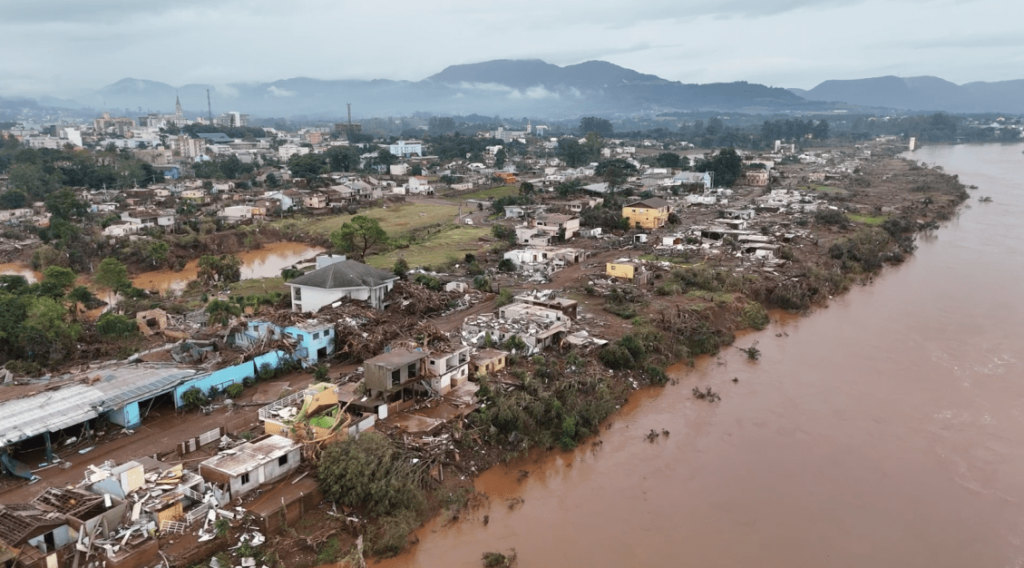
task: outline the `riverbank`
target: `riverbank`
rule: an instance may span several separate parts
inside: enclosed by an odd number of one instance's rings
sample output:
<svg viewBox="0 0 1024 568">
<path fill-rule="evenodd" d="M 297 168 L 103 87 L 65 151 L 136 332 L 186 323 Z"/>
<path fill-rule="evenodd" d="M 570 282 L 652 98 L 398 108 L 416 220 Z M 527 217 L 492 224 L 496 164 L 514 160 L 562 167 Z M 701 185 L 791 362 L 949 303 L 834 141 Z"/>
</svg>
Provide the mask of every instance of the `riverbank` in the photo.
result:
<svg viewBox="0 0 1024 568">
<path fill-rule="evenodd" d="M 581 302 L 581 328 L 615 341 L 596 354 L 582 355 L 575 349 L 516 360 L 502 376 L 483 381 L 479 395 L 483 409 L 437 434 L 453 441 L 435 460 L 452 464 L 460 479 L 472 477 L 533 450 L 570 449 L 583 442 L 592 451 L 601 451 L 601 444 L 592 441 L 608 418 L 616 414 L 639 388 L 681 381 L 695 403 L 715 407 L 727 387 L 688 382 L 678 366 L 667 374 L 663 371 L 672 361 L 683 360 L 683 367 L 696 365 L 702 354 L 742 360 L 756 368 L 764 348 L 753 339 L 740 345 L 745 350 L 724 352 L 744 330 L 762 329 L 770 323 L 767 309 L 781 308 L 803 313 L 849 291 L 853 285 L 869 283 L 885 266 L 903 263 L 915 251 L 915 236 L 936 230 L 939 223 L 954 218 L 958 207 L 969 195 L 954 177 L 891 156 L 878 158 L 858 174 L 858 190 L 833 185 L 823 192 L 826 205 L 813 214 L 769 214 L 759 217 L 772 235 L 792 228 L 802 232 L 800 241 L 791 239 L 785 263 L 770 265 L 753 263 L 723 246 L 717 254 L 707 249 L 703 255 L 655 252 L 654 247 L 598 253 L 589 265 L 557 272 L 544 288 L 558 289 Z M 631 285 L 603 280 L 603 263 L 634 251 L 654 274 L 651 285 Z M 488 494 L 456 500 L 460 504 L 429 508 L 427 516 L 441 512 L 443 525 L 466 517 L 481 519 L 471 506 L 488 501 Z M 673 429 L 653 426 L 633 434 L 646 443 L 669 442 Z M 394 553 L 394 534 L 387 534 L 390 548 L 366 547 L 378 553 Z M 434 491 L 451 496 L 465 491 L 464 484 L 451 491 L 442 485 Z M 378 530 L 369 524 L 362 533 L 371 544 Z M 530 475 L 528 467 L 517 473 L 519 484 Z"/>
<path fill-rule="evenodd" d="M 594 441 L 572 452 L 538 452 L 488 471 L 476 480 L 475 489 L 489 498 L 453 525 L 440 518 L 415 533 L 416 546 L 379 566 L 386 568 L 421 566 L 477 567 L 482 552 L 516 550 L 521 564 L 608 567 L 631 565 L 770 566 L 1013 565 L 1022 553 L 1019 523 L 1024 507 L 1014 496 L 1024 491 L 1024 425 L 1019 403 L 1024 385 L 1019 380 L 1024 353 L 1015 333 L 1020 319 L 1013 299 L 1023 276 L 1021 264 L 1006 262 L 1022 254 L 1021 196 L 1016 179 L 1021 163 L 1020 147 L 931 149 L 918 159 L 940 164 L 995 200 L 991 203 L 972 202 L 959 208 L 954 222 L 917 239 L 919 251 L 866 286 L 856 286 L 809 317 L 778 317 L 765 331 L 741 336 L 740 345 L 758 341 L 763 357 L 754 363 L 737 350 L 726 350 L 670 374 L 681 382 L 676 386 L 638 391 Z M 708 404 L 691 396 L 693 385 L 722 393 L 722 403 Z M 651 429 L 671 431 L 650 444 L 643 438 Z"/>
</svg>

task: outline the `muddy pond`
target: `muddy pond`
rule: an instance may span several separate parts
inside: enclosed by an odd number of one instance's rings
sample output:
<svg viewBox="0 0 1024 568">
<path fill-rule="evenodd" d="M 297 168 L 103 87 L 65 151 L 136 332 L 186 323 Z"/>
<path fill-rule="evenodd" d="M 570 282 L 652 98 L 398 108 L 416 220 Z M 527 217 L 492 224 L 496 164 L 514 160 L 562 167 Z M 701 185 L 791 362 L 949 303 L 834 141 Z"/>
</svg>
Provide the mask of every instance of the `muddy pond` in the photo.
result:
<svg viewBox="0 0 1024 568">
<path fill-rule="evenodd" d="M 311 247 L 303 243 L 287 242 L 269 243 L 256 250 L 241 252 L 235 255 L 242 261 L 241 272 L 242 280 L 280 276 L 282 269 L 304 260 L 310 259 L 323 252 L 323 248 Z M 197 277 L 198 269 L 198 258 L 188 262 L 182 271 L 161 270 L 142 273 L 133 278 L 133 282 L 136 287 L 164 292 L 168 290 L 180 290 Z"/>
</svg>

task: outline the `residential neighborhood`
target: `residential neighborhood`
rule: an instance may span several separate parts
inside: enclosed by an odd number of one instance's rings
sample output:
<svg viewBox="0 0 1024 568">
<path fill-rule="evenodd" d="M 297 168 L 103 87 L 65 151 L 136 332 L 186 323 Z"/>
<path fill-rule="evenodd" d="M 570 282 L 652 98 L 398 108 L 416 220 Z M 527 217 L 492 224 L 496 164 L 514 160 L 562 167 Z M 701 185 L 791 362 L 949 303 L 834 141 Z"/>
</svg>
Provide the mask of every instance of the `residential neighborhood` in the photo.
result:
<svg viewBox="0 0 1024 568">
<path fill-rule="evenodd" d="M 516 121 L 456 136 L 413 127 L 397 137 L 351 122 L 278 129 L 238 111 L 190 117 L 178 101 L 170 112 L 128 117 L 104 113 L 83 125 L 12 123 L 1 133 L 0 216 L 0 337 L 8 338 L 0 349 L 0 560 L 8 567 L 193 565 L 231 546 L 242 566 L 273 565 L 257 548 L 287 538 L 305 517 L 335 529 L 321 540 L 292 547 L 314 555 L 329 537 L 349 543 L 380 526 L 366 504 L 344 501 L 353 489 L 330 476 L 366 444 L 416 465 L 416 486 L 451 495 L 482 470 L 531 447 L 571 449 L 599 431 L 601 423 L 641 386 L 665 385 L 670 365 L 715 353 L 735 339 L 735 331 L 767 326 L 769 308 L 803 312 L 912 250 L 907 237 L 952 210 L 963 188 L 956 181 L 897 157 L 905 142 L 893 136 L 842 146 L 809 135 L 759 148 L 698 148 L 680 135 L 600 135 Z M 920 175 L 942 190 L 926 205 L 901 191 Z"/>
</svg>

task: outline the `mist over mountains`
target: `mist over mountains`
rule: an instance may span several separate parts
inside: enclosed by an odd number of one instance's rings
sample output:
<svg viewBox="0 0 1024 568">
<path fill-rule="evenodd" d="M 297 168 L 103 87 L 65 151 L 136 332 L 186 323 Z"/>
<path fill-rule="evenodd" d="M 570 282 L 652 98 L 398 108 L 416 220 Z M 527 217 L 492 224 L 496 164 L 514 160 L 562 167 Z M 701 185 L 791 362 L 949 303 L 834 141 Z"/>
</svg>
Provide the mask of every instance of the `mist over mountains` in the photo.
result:
<svg viewBox="0 0 1024 568">
<path fill-rule="evenodd" d="M 942 111 L 954 113 L 980 113 L 997 112 L 1024 113 L 1024 80 L 1016 80 L 996 82 L 975 82 L 959 85 L 937 77 L 927 76 L 904 78 L 892 76 L 851 80 L 832 80 L 826 81 L 809 90 L 791 89 L 792 92 L 810 101 L 839 102 L 866 107 L 915 111 Z"/>
<path fill-rule="evenodd" d="M 409 115 L 418 112 L 438 114 L 527 116 L 550 118 L 704 110 L 763 112 L 823 109 L 830 105 L 809 103 L 788 90 L 743 82 L 707 84 L 687 84 L 641 73 L 606 62 L 594 61 L 562 67 L 537 60 L 501 60 L 450 67 L 421 81 L 288 79 L 265 83 L 217 85 L 193 84 L 176 87 L 156 81 L 126 78 L 73 101 L 48 100 L 40 103 L 56 106 L 138 112 L 168 112 L 177 95 L 189 114 L 207 114 L 206 90 L 210 90 L 214 115 L 227 111 L 238 111 L 260 116 L 299 116 L 333 118 L 346 116 L 346 103 L 352 103 L 355 116 Z"/>
<path fill-rule="evenodd" d="M 883 77 L 853 80 L 828 80 L 809 90 L 775 88 L 746 82 L 691 84 L 663 79 L 599 60 L 561 67 L 538 60 L 497 60 L 486 62 L 451 66 L 420 81 L 382 80 L 326 80 L 301 77 L 264 83 L 192 84 L 177 87 L 157 81 L 127 78 L 73 99 L 42 97 L 34 101 L 41 106 L 135 114 L 172 111 L 177 96 L 190 117 L 206 115 L 209 89 L 214 115 L 233 110 L 261 117 L 297 117 L 335 119 L 346 116 L 346 103 L 352 103 L 354 117 L 411 115 L 415 114 L 525 116 L 556 119 L 595 115 L 610 117 L 629 115 L 705 111 L 756 113 L 815 113 L 842 109 L 869 112 L 881 110 L 1024 113 L 1024 80 L 958 85 L 936 77 Z"/>
</svg>

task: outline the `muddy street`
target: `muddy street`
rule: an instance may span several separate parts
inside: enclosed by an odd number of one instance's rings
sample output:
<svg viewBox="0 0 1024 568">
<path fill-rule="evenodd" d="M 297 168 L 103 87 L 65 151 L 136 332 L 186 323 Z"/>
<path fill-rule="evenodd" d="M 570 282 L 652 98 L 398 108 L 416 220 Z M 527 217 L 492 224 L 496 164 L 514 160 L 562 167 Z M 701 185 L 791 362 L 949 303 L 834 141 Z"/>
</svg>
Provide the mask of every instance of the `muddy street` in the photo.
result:
<svg viewBox="0 0 1024 568">
<path fill-rule="evenodd" d="M 1019 186 L 1023 146 L 962 146 L 926 148 L 913 156 L 979 186 L 957 219 L 930 236 L 921 236 L 915 257 L 805 318 L 775 315 L 768 330 L 738 337 L 737 348 L 757 342 L 762 357 L 755 363 L 734 347 L 698 362 L 696 369 L 672 368 L 679 384 L 638 392 L 596 441 L 569 453 L 536 455 L 487 472 L 475 483 L 490 503 L 449 527 L 436 522 L 419 531 L 419 545 L 380 566 L 479 566 L 482 552 L 516 550 L 520 565 L 531 566 L 1017 566 L 1024 558 L 1024 368 L 1024 344 L 1018 338 L 1021 310 L 1016 301 L 1024 275 L 1024 193 Z M 712 403 L 694 398 L 691 389 L 711 387 L 723 400 Z M 647 442 L 649 431 L 668 432 Z M 978 203 L 980 195 L 992 196 L 993 203 Z"/>
</svg>

